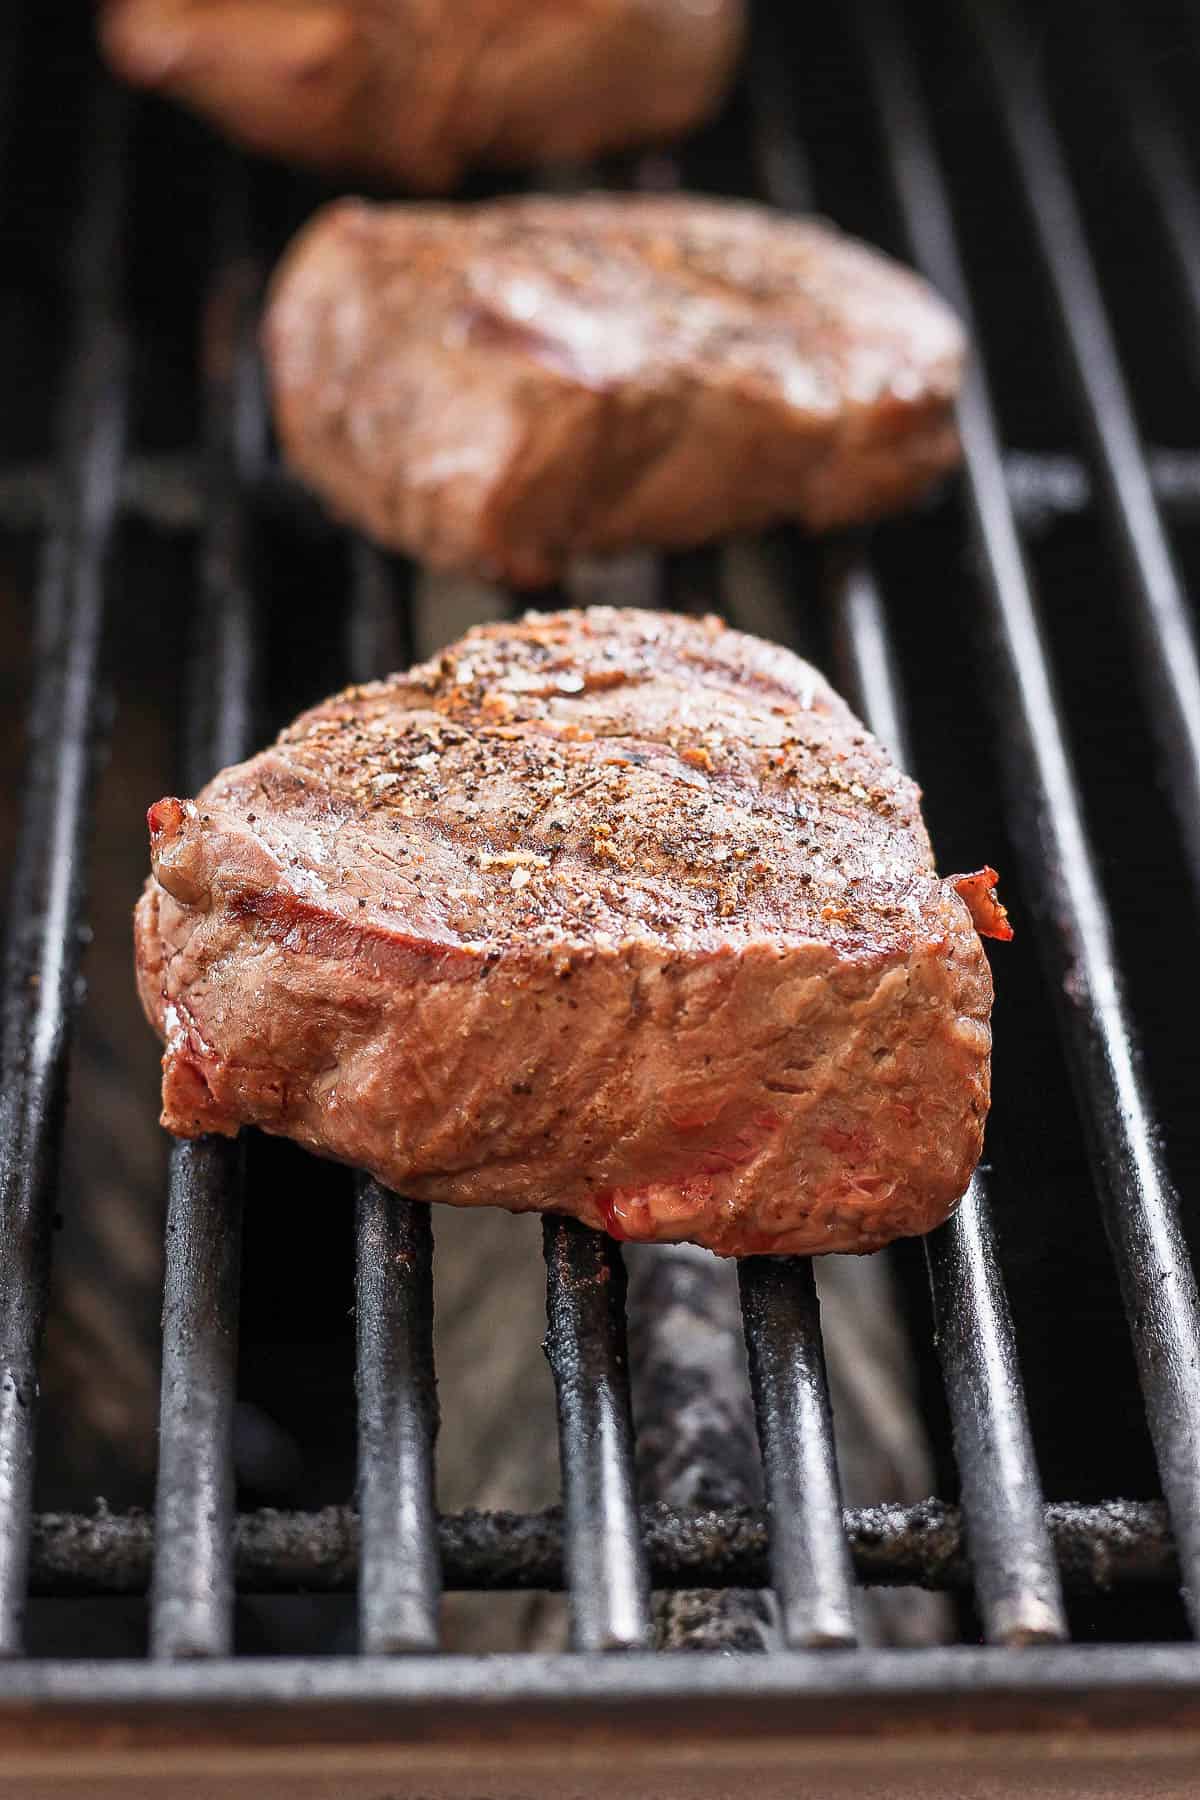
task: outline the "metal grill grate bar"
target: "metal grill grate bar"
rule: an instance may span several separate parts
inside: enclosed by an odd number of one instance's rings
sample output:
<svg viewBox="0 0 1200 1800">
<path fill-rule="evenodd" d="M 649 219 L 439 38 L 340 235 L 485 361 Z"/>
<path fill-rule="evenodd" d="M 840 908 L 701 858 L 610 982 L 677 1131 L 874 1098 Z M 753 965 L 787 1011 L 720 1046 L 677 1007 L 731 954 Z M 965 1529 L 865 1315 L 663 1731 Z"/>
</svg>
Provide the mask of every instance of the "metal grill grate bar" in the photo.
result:
<svg viewBox="0 0 1200 1800">
<path fill-rule="evenodd" d="M 415 658 L 411 612 L 411 596 L 402 590 L 402 577 L 386 556 L 362 538 L 351 540 L 351 591 L 347 619 L 346 656 L 351 678 L 356 684 L 378 679 L 409 666 Z"/>
<path fill-rule="evenodd" d="M 625 1273 L 620 1251 L 610 1239 L 571 1220 L 549 1216 L 543 1221 L 547 1284 L 547 1353 L 556 1387 L 565 1526 L 564 1556 L 573 1648 L 583 1651 L 645 1648 L 651 1644 L 649 1581 L 635 1502 L 632 1425 L 625 1336 Z"/>
<path fill-rule="evenodd" d="M 978 1172 L 955 1217 L 925 1240 L 937 1331 L 937 1346 L 952 1418 L 974 1574 L 988 1642 L 1013 1645 L 1062 1640 L 1067 1635 L 1059 1579 L 1047 1532 L 1009 1305 L 997 1259 L 985 1178 Z M 892 749 L 902 767 L 911 768 L 911 756 L 883 604 L 873 574 L 860 561 L 843 574 L 834 600 L 834 625 L 850 690 L 871 729 Z"/>
<path fill-rule="evenodd" d="M 190 450 L 133 454 L 125 463 L 120 501 L 122 513 L 168 535 L 192 532 L 203 523 L 205 505 L 198 457 Z M 1005 452 L 1006 473 L 1016 517 L 1031 530 L 1048 526 L 1058 518 L 1085 513 L 1095 501 L 1089 468 L 1073 453 L 1015 449 Z M 626 557 L 589 564 L 581 560 L 568 574 L 565 586 L 575 604 L 599 603 L 603 596 L 621 594 L 620 604 L 658 605 L 657 567 L 651 555 L 635 552 Z M 0 533 L 41 529 L 50 518 L 57 484 L 54 469 L 38 461 L 0 467 Z M 1147 460 L 1152 486 L 1163 515 L 1173 524 L 1194 525 L 1200 515 L 1200 457 L 1195 450 L 1148 446 Z M 314 499 L 281 465 L 270 465 L 257 474 L 253 496 L 257 505 L 309 541 L 320 542 L 334 534 L 337 524 L 322 513 Z"/>
<path fill-rule="evenodd" d="M 435 1499 L 434 1450 L 438 1420 L 433 1351 L 433 1243 L 430 1207 L 398 1197 L 367 1177 L 359 1177 L 356 1211 L 356 1389 L 358 1409 L 358 1496 L 362 1541 L 358 1588 L 360 1649 L 368 1655 L 437 1649 L 441 1579 Z M 347 623 L 349 668 L 356 682 L 377 678 L 407 664 L 410 634 L 387 560 L 366 542 L 352 542 L 352 589 Z"/>
<path fill-rule="evenodd" d="M 150 1633 L 151 1654 L 161 1658 L 226 1655 L 232 1650 L 234 1476 L 232 1456 L 241 1229 L 241 1154 L 236 1143 L 209 1138 L 175 1145 L 171 1157 L 167 1223 L 159 1457 Z"/>
<path fill-rule="evenodd" d="M 428 1206 L 401 1199 L 371 1180 L 362 1180 L 358 1189 L 356 1302 L 359 1484 L 362 1548 L 359 1588 L 360 1646 L 366 1655 L 437 1648 L 440 1578 L 434 1488 L 433 1448 L 437 1425 L 433 1347 L 432 1232 Z"/>
<path fill-rule="evenodd" d="M 924 1242 L 934 1308 L 939 1358 L 951 1413 L 971 1562 L 988 1642 L 1023 1646 L 1065 1640 L 1068 1634 L 1059 1576 L 1044 1521 L 1042 1492 L 1033 1449 L 1009 1303 L 1000 1272 L 985 1177 L 977 1173 L 956 1217 Z"/>
<path fill-rule="evenodd" d="M 771 1571 L 785 1640 L 796 1647 L 844 1647 L 856 1643 L 850 1558 L 843 1531 L 839 1480 L 815 1282 L 809 1261 L 749 1259 L 739 1265 L 739 1284 L 771 1527 Z M 804 147 L 790 125 L 790 94 L 770 32 L 761 31 L 752 49 L 752 151 L 767 198 L 785 210 L 806 211 L 812 207 L 811 173 Z"/>
<path fill-rule="evenodd" d="M 1128 127 L 1122 143 L 1135 160 L 1169 253 L 1174 262 L 1191 317 L 1192 330 L 1185 346 L 1194 377 L 1200 374 L 1200 191 L 1181 140 L 1179 120 L 1151 70 L 1140 18 L 1130 20 L 1121 6 L 1108 4 L 1101 9 L 1103 45 L 1111 92 L 1123 108 Z M 1165 498 L 1155 483 L 1160 506 Z M 1094 29 L 1096 13 L 1088 15 Z"/>
<path fill-rule="evenodd" d="M 1106 1228 L 1114 1251 L 1160 1472 L 1178 1540 L 1184 1595 L 1194 1629 L 1200 1626 L 1200 1307 L 1174 1195 L 1159 1148 L 1160 1135 L 1142 1083 L 1106 906 L 1100 889 L 1008 492 L 987 381 L 977 360 L 968 377 L 959 415 L 973 516 L 987 566 L 983 594 L 995 652 L 1001 737 L 1008 751 L 1015 832 L 1062 1015 L 1086 1113 Z M 872 5 L 867 43 L 901 207 L 918 262 L 972 326 L 972 314 L 948 198 L 909 53 L 890 6 Z"/>
<path fill-rule="evenodd" d="M 749 1362 L 763 1458 L 771 1537 L 771 1570 L 785 1638 L 792 1647 L 837 1647 L 855 1644 L 850 1558 L 844 1533 L 829 1397 L 820 1331 L 819 1308 L 811 1262 L 800 1258 L 747 1258 L 738 1267 Z"/>
<path fill-rule="evenodd" d="M 1042 1513 L 1042 1502 L 1008 1304 L 996 1258 L 984 1184 L 978 1175 L 956 1218 L 926 1242 L 938 1332 L 938 1348 L 953 1421 L 979 1601 L 989 1642 L 1010 1644 L 1056 1641 L 1067 1636 L 1060 1587 Z M 834 632 L 847 689 L 868 725 L 906 768 L 911 760 L 895 663 L 880 596 L 868 567 L 860 559 L 838 569 L 832 599 Z M 768 200 L 783 211 L 811 210 L 814 203 L 807 161 L 794 129 L 793 109 L 780 104 L 774 74 L 778 64 L 764 58 L 754 94 L 760 179 Z"/>
<path fill-rule="evenodd" d="M 1031 214 L 1042 263 L 1049 276 L 1107 504 L 1106 515 L 1115 524 L 1135 601 L 1134 620 L 1142 642 L 1150 721 L 1164 753 L 1194 879 L 1200 884 L 1200 659 L 1189 609 L 1156 499 L 1130 396 L 1061 147 L 1026 42 L 1007 6 L 987 3 L 972 9 L 991 66 L 1001 114 Z"/>
<path fill-rule="evenodd" d="M 61 505 L 44 546 L 36 615 L 36 671 L 28 720 L 28 773 L 11 892 L 11 927 L 3 978 L 3 1090 L 0 1096 L 0 1529 L 0 1655 L 20 1652 L 33 1478 L 38 1356 L 44 1318 L 62 1100 L 80 952 L 89 794 L 95 754 L 97 664 L 105 613 L 105 566 L 117 514 L 125 440 L 127 352 L 116 299 L 121 284 L 126 135 L 124 102 L 106 85 L 101 88 L 87 139 L 104 147 L 90 173 L 89 200 L 78 243 L 75 343 L 64 399 Z"/>
<path fill-rule="evenodd" d="M 332 1507 L 314 1512 L 268 1509 L 239 1515 L 235 1533 L 235 1565 L 238 1590 L 255 1594 L 352 1593 L 359 1582 L 360 1516 L 350 1507 Z M 1178 1570 L 1165 1505 L 1121 1500 L 1091 1505 L 1057 1502 L 1046 1507 L 1046 1525 L 1068 1589 L 1091 1595 L 1128 1584 L 1178 1582 Z M 683 1508 L 654 1503 L 638 1510 L 655 1589 L 761 1589 L 769 1584 L 767 1519 L 760 1507 Z M 154 1528 L 146 1513 L 36 1515 L 31 1553 L 31 1591 L 39 1596 L 142 1594 L 148 1588 Z M 473 1511 L 439 1517 L 438 1538 L 446 1589 L 479 1592 L 559 1589 L 563 1582 L 563 1522 L 559 1508 L 532 1513 Z M 844 1511 L 843 1524 L 857 1577 L 861 1585 L 965 1589 L 972 1581 L 961 1509 L 927 1500 L 915 1506 L 892 1504 Z"/>
<path fill-rule="evenodd" d="M 167 1229 L 155 1562 L 151 1596 L 151 1651 L 158 1658 L 228 1655 L 233 1641 L 233 1517 L 235 1493 L 231 1446 L 236 1377 L 242 1211 L 241 1159 L 237 1145 L 211 1138 L 175 1145 L 171 1159 Z M 207 312 L 208 338 L 204 346 L 210 491 L 207 528 L 201 550 L 201 594 L 185 732 L 185 784 L 192 793 L 216 770 L 245 756 L 253 740 L 255 610 L 245 571 L 247 523 L 240 484 L 261 454 L 264 436 L 253 342 L 255 282 L 244 253 L 244 193 L 232 186 L 224 202 L 223 261 Z"/>
</svg>

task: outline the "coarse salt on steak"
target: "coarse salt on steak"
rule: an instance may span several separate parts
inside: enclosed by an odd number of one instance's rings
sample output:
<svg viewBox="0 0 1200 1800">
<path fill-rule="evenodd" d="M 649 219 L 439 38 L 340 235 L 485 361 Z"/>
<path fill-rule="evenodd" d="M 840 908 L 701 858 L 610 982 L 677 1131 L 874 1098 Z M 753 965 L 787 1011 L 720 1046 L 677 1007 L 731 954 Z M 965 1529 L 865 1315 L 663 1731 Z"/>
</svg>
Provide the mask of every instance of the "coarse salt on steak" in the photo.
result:
<svg viewBox="0 0 1200 1800">
<path fill-rule="evenodd" d="M 432 663 L 335 697 L 302 716 L 271 748 L 215 778 L 192 802 L 165 798 L 150 809 L 153 874 L 136 912 L 137 965 L 144 1007 L 164 1041 L 163 1124 L 183 1136 L 256 1125 L 367 1170 L 391 1187 L 426 1200 L 562 1211 L 628 1239 L 692 1240 L 722 1253 L 865 1251 L 936 1225 L 953 1210 L 979 1158 L 989 1091 L 991 977 L 966 899 L 935 873 L 915 789 L 816 671 L 790 653 L 706 619 L 596 608 L 477 628 Z M 963 887 L 986 930 L 1007 931 L 983 873 Z"/>
</svg>

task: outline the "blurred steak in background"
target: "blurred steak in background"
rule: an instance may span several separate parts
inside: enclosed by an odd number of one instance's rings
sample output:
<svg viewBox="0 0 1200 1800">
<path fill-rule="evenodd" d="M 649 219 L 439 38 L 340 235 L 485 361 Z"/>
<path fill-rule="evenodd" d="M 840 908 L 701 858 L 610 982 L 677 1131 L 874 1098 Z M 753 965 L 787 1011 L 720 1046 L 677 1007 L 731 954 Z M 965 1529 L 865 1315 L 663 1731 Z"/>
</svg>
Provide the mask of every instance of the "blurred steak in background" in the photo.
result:
<svg viewBox="0 0 1200 1800">
<path fill-rule="evenodd" d="M 438 0 L 422 0 L 102 0 L 102 39 L 113 68 L 126 79 L 180 99 L 247 147 L 295 163 L 366 174 L 386 183 L 437 192 L 451 188 L 471 166 L 526 167 L 549 161 L 566 161 L 669 138 L 696 124 L 715 107 L 732 72 L 742 35 L 743 0 Z"/>
<path fill-rule="evenodd" d="M 292 246 L 275 274 L 264 333 L 279 433 L 288 462 L 344 520 L 426 563 L 535 587 L 562 578 L 572 558 L 646 547 L 674 551 L 787 520 L 827 531 L 911 504 L 959 458 L 953 411 L 965 345 L 952 311 L 913 272 L 820 222 L 690 195 L 592 194 L 501 201 L 467 208 L 342 203 L 323 210 Z"/>
</svg>

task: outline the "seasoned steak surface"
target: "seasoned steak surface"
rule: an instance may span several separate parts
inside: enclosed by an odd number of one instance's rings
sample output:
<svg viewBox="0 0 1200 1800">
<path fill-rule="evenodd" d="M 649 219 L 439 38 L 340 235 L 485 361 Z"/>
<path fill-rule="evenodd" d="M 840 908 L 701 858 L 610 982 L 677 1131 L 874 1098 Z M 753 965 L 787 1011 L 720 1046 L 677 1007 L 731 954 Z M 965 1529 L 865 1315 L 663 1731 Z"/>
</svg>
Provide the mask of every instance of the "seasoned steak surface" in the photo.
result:
<svg viewBox="0 0 1200 1800">
<path fill-rule="evenodd" d="M 440 566 L 475 569 L 529 586 L 557 578 L 571 553 L 616 551 L 642 543 L 681 547 L 783 518 L 826 528 L 895 507 L 918 493 L 958 458 L 952 415 L 964 342 L 957 321 L 919 278 L 822 223 L 791 221 L 758 207 L 689 198 L 601 196 L 508 200 L 467 208 L 340 203 L 320 213 L 289 252 L 276 278 L 266 331 L 279 431 L 290 462 L 335 508 L 383 541 Z"/>
<path fill-rule="evenodd" d="M 474 630 L 434 663 L 337 697 L 301 717 L 270 750 L 219 776 L 192 802 L 162 800 L 150 812 L 154 875 L 137 909 L 137 957 L 144 1005 L 165 1040 L 163 1123 L 185 1136 L 253 1123 L 370 1170 L 388 1185 L 425 1199 L 561 1210 L 628 1237 L 692 1239 L 722 1252 L 863 1250 L 930 1227 L 952 1211 L 978 1158 L 988 1099 L 990 976 L 966 903 L 934 873 L 916 791 L 814 670 L 789 653 L 705 620 L 596 608 Z"/>
<path fill-rule="evenodd" d="M 170 93 L 252 148 L 305 164 L 358 170 L 431 192 L 446 189 L 474 164 L 509 166 L 580 158 L 628 144 L 665 139 L 697 122 L 715 105 L 729 77 L 743 31 L 743 0 L 103 0 L 102 36 L 110 61 L 126 79 Z"/>
</svg>

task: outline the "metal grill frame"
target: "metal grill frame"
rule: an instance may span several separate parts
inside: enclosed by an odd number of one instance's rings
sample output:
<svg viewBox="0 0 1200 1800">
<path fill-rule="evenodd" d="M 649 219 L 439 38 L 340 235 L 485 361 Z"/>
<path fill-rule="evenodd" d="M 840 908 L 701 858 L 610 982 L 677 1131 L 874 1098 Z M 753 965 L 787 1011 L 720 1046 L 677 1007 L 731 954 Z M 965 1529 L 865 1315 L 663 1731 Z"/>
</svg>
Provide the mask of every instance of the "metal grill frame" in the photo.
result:
<svg viewBox="0 0 1200 1800">
<path fill-rule="evenodd" d="M 960 407 L 968 505 L 978 548 L 1000 714 L 1012 748 L 1011 819 L 1090 1134 L 1100 1203 L 1128 1315 L 1167 1506 L 1044 1507 L 983 1177 L 927 1248 L 942 1367 L 962 1476 L 962 1506 L 842 1512 L 811 1265 L 750 1259 L 739 1270 L 768 1506 L 694 1517 L 636 1504 L 620 1251 L 569 1221 L 546 1220 L 547 1301 L 563 1470 L 563 1515 L 437 1517 L 433 1501 L 432 1234 L 428 1213 L 362 1181 L 357 1198 L 358 1511 L 235 1517 L 231 1454 L 241 1205 L 238 1150 L 206 1142 L 174 1149 L 170 1179 L 157 1519 L 32 1516 L 37 1344 L 43 1322 L 58 1123 L 73 1009 L 107 551 L 130 492 L 125 447 L 128 347 L 110 272 L 119 260 L 128 103 L 97 81 L 102 166 L 92 169 L 76 267 L 76 323 L 53 519 L 45 537 L 30 725 L 31 763 L 4 986 L 4 1083 L 0 1121 L 0 1749 L 39 1768 L 105 1742 L 150 1759 L 166 1747 L 243 1753 L 402 1751 L 434 1768 L 455 1743 L 550 1754 L 566 1742 L 601 1759 L 619 1726 L 631 1757 L 670 1745 L 745 1766 L 788 1746 L 921 1745 L 1027 1737 L 1107 1744 L 1118 1759 L 1159 1730 L 1181 1751 L 1200 1752 L 1200 1645 L 1068 1647 L 1061 1589 L 1104 1579 L 1180 1581 L 1193 1630 L 1200 1630 L 1200 1306 L 1162 1156 L 1022 546 L 1029 504 L 1103 502 L 1121 553 L 1189 858 L 1200 879 L 1200 667 L 1162 515 L 1172 494 L 1194 509 L 1200 484 L 1169 459 L 1152 478 L 1047 98 L 1016 48 L 1014 15 L 981 2 L 973 14 L 1053 292 L 1092 450 L 1089 465 L 1005 462 L 983 368 L 976 364 Z M 188 772 L 196 782 L 251 748 L 256 606 L 246 565 L 246 492 L 269 480 L 241 175 L 233 159 L 210 315 L 198 653 L 188 725 Z M 971 322 L 971 298 L 916 65 L 895 0 L 856 0 L 855 12 L 914 259 Z M 561 1658 L 437 1656 L 437 1600 L 442 1581 L 470 1587 L 566 1585 L 575 1654 Z M 788 1649 L 748 1659 L 648 1656 L 651 1585 L 773 1587 Z M 104 1665 L 22 1659 L 20 1619 L 27 1594 L 150 1593 L 151 1658 Z M 237 1589 L 359 1591 L 361 1655 L 317 1662 L 231 1658 Z M 843 687 L 903 763 L 910 753 L 887 618 L 868 555 L 836 562 L 833 602 Z M 990 1648 L 856 1651 L 850 1583 L 858 1579 L 973 1587 Z M 362 677 L 406 660 L 386 560 L 354 545 L 347 660 Z M 785 210 L 810 200 L 803 152 L 766 64 L 752 83 L 762 191 Z M 1165 128 L 1138 150 L 1167 241 L 1194 290 L 1200 208 Z"/>
</svg>

